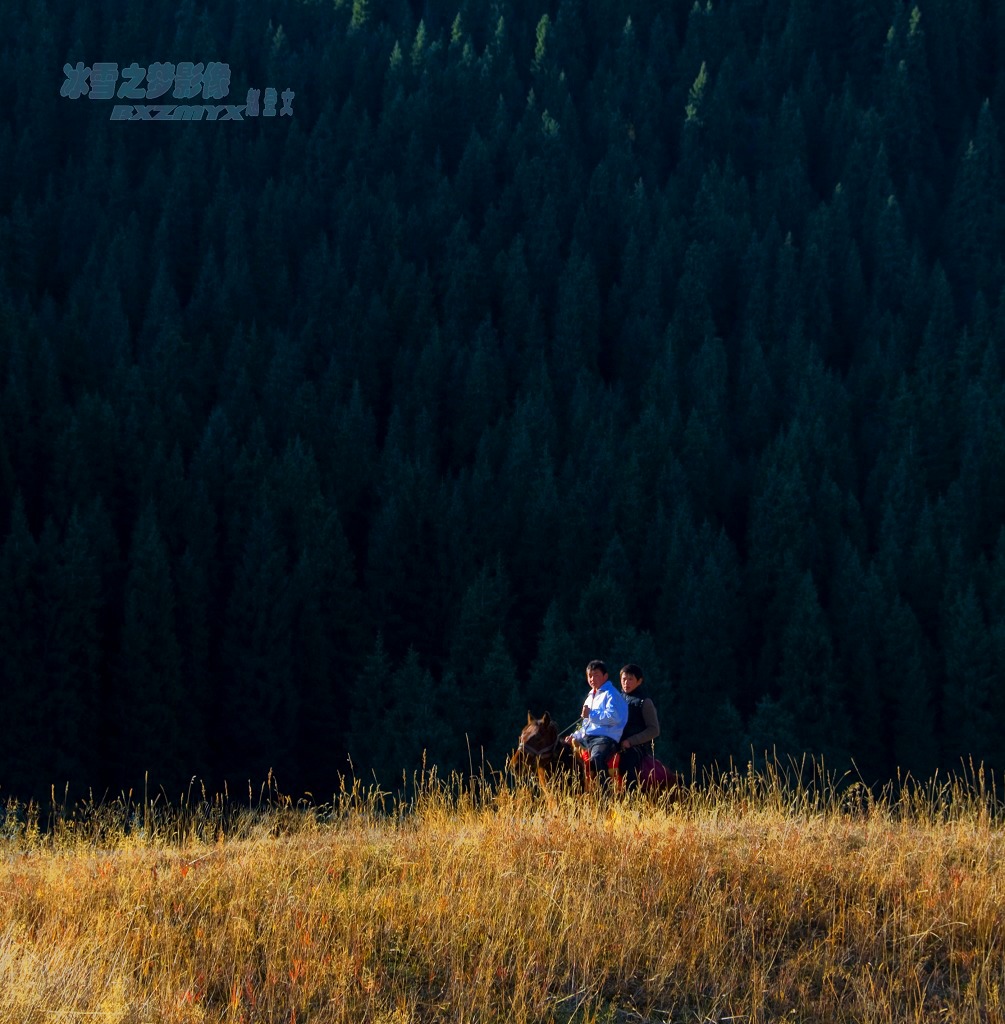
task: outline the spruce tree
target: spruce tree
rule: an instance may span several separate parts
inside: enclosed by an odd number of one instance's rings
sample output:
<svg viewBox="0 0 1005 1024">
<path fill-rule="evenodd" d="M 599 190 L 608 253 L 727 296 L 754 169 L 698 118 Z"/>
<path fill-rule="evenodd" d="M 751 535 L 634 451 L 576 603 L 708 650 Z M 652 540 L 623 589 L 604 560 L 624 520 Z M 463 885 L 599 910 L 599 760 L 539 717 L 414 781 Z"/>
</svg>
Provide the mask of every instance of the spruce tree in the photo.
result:
<svg viewBox="0 0 1005 1024">
<path fill-rule="evenodd" d="M 133 530 L 124 595 L 123 619 L 115 705 L 121 710 L 118 719 L 116 768 L 136 784 L 146 772 L 155 785 L 164 785 L 170 792 L 190 776 L 192 751 L 181 677 L 181 658 L 176 631 L 176 600 L 168 556 L 153 503 L 146 504 Z"/>
<path fill-rule="evenodd" d="M 242 781 L 250 778 L 256 786 L 272 769 L 281 782 L 299 771 L 296 727 L 300 703 L 293 676 L 293 595 L 286 550 L 279 535 L 275 519 L 267 503 L 260 501 L 252 516 L 226 608 L 222 646 L 223 685 L 218 727 L 227 750 L 223 763 L 227 776 Z"/>
<path fill-rule="evenodd" d="M 50 549 L 43 561 L 43 583 L 46 599 L 42 620 L 45 639 L 43 657 L 45 680 L 43 707 L 48 730 L 47 777 L 38 782 L 69 783 L 79 795 L 86 786 L 99 784 L 96 772 L 98 757 L 95 732 L 101 707 L 100 678 L 101 658 L 99 621 L 102 599 L 102 583 L 98 565 L 99 553 L 84 518 L 74 509 L 61 543 Z"/>
<path fill-rule="evenodd" d="M 942 637 L 945 663 L 945 686 L 942 697 L 944 730 L 943 760 L 946 765 L 955 767 L 961 758 L 966 762 L 971 757 L 975 763 L 992 761 L 1000 747 L 995 728 L 995 696 L 1000 686 L 993 657 L 992 641 L 973 581 L 954 592 L 947 592 L 944 604 Z"/>
<path fill-rule="evenodd" d="M 850 735 L 847 714 L 839 689 L 830 628 L 820 606 L 816 587 L 809 572 L 802 574 L 793 593 L 789 616 L 782 633 L 779 672 L 780 702 L 797 723 L 797 733 L 801 749 L 824 755 L 835 767 L 847 757 Z"/>
<path fill-rule="evenodd" d="M 40 634 L 45 596 L 43 591 L 38 546 L 29 528 L 22 497 L 17 494 L 11 514 L 11 526 L 0 553 L 0 644 L 4 653 L 0 663 L 0 699 L 6 730 L 3 758 L 4 772 L 8 780 L 5 785 L 9 792 L 24 798 L 40 793 L 46 781 L 41 777 L 45 721 L 42 710 L 45 684 L 42 664 L 43 638 Z"/>
</svg>

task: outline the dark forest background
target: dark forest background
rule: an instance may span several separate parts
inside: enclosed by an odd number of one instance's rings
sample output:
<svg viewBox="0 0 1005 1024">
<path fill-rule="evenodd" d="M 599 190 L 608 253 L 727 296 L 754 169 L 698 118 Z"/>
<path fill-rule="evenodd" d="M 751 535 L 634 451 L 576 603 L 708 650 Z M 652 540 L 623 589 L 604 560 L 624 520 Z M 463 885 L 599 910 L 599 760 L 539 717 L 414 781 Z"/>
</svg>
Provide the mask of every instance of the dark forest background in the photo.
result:
<svg viewBox="0 0 1005 1024">
<path fill-rule="evenodd" d="M 329 793 L 348 764 L 392 781 L 428 757 L 447 769 L 502 762 L 529 708 L 571 721 L 581 704 L 587 659 L 642 662 L 665 727 L 658 752 L 677 767 L 766 749 L 820 752 L 871 780 L 959 765 L 961 755 L 1005 767 L 1005 292 L 1002 121 L 1005 110 L 1005 4 L 966 0 L 762 0 L 491 0 L 222 1 L 205 6 L 15 0 L 0 67 L 0 791 L 21 794 L 142 784 L 262 780 L 271 766 L 284 789 Z M 213 123 L 110 123 L 111 103 L 60 97 L 64 62 L 228 61 L 233 103 L 251 86 L 295 90 L 292 117 Z"/>
</svg>

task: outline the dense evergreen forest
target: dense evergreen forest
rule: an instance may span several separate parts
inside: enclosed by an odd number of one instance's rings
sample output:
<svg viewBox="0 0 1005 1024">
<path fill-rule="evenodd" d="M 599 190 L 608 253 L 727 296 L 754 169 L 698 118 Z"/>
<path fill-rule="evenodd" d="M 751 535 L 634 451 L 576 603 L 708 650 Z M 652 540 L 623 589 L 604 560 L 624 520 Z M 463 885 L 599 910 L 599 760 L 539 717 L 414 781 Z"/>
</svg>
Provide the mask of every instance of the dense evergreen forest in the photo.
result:
<svg viewBox="0 0 1005 1024">
<path fill-rule="evenodd" d="M 1005 115 L 1005 3 L 971 0 L 813 2 L 809 0 L 427 0 L 220 0 L 204 6 L 14 0 L 0 62 L 0 386 L 0 796 L 143 784 L 258 784 L 271 766 L 285 790 L 330 793 L 340 770 L 391 780 L 428 758 L 449 769 L 502 761 L 529 708 L 571 721 L 581 705 L 587 659 L 642 662 L 664 725 L 658 752 L 678 767 L 766 749 L 823 752 L 836 767 L 852 756 L 866 781 L 974 760 L 1005 768 L 1005 292 L 1002 122 Z M 227 61 L 234 104 L 253 86 L 293 90 L 293 116 L 139 126 L 109 119 L 113 103 L 60 96 L 64 64 Z"/>
</svg>

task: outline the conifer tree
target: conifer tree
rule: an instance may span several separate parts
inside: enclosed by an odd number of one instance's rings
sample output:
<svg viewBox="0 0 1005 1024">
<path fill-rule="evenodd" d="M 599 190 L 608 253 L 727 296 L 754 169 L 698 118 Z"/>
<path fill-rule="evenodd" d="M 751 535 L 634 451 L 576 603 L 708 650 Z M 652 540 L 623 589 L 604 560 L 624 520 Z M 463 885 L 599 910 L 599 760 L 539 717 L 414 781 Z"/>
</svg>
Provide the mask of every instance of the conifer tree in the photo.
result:
<svg viewBox="0 0 1005 1024">
<path fill-rule="evenodd" d="M 990 295 L 997 292 L 1005 279 L 997 245 L 1003 223 L 1001 172 L 1002 161 L 1001 144 L 996 124 L 990 110 L 989 102 L 985 99 L 978 116 L 974 136 L 967 144 L 957 170 L 947 213 L 947 247 L 951 256 L 957 286 L 961 289 L 965 307 L 969 307 L 979 289 Z"/>
<path fill-rule="evenodd" d="M 887 778 L 893 766 L 889 759 L 890 731 L 887 726 L 890 705 L 901 696 L 891 685 L 881 660 L 883 647 L 883 623 L 887 613 L 887 603 L 880 578 L 874 566 L 864 567 L 859 553 L 848 538 L 842 537 L 838 544 L 830 592 L 829 606 L 833 628 L 834 661 L 839 691 L 845 700 L 851 728 L 850 750 L 863 777 L 869 780 Z"/>
<path fill-rule="evenodd" d="M 345 741 L 347 749 L 347 763 L 356 777 L 363 778 L 373 768 L 383 763 L 389 751 L 389 744 L 397 739 L 388 735 L 386 727 L 386 710 L 388 706 L 393 665 L 384 645 L 382 633 L 377 632 L 373 649 L 363 663 L 348 697 L 348 729 Z M 340 770 L 346 768 L 337 757 L 333 759 L 333 767 Z"/>
<path fill-rule="evenodd" d="M 511 603 L 509 579 L 500 559 L 491 565 L 485 563 L 468 587 L 460 604 L 458 620 L 452 631 L 449 652 L 449 665 L 457 676 L 462 687 L 468 688 L 474 701 L 478 689 L 469 687 L 469 683 L 479 675 L 498 634 L 505 633 L 507 618 Z"/>
<path fill-rule="evenodd" d="M 583 670 L 577 663 L 583 658 L 565 625 L 557 602 L 553 600 L 545 613 L 538 638 L 536 653 L 530 668 L 526 694 L 529 711 L 539 717 L 546 709 L 558 720 L 564 721 L 565 708 L 571 709 L 575 703 Z M 573 715 L 570 709 L 567 717 Z"/>
<path fill-rule="evenodd" d="M 578 243 L 573 241 L 570 255 L 559 278 L 558 289 L 558 302 L 555 317 L 555 335 L 551 371 L 554 380 L 572 381 L 579 372 L 596 372 L 600 346 L 601 306 L 595 270 L 589 254 L 582 251 Z"/>
<path fill-rule="evenodd" d="M 995 733 L 994 698 L 999 686 L 994 664 L 991 639 L 973 581 L 964 587 L 946 595 L 943 616 L 943 640 L 945 656 L 945 687 L 942 700 L 944 725 L 943 761 L 948 765 L 956 765 L 960 759 L 973 758 L 974 763 L 989 762 L 998 754 L 1000 745 Z"/>
<path fill-rule="evenodd" d="M 117 728 L 117 767 L 135 782 L 148 772 L 153 783 L 172 789 L 189 777 L 191 748 L 181 677 L 181 656 L 177 641 L 175 592 L 169 562 L 153 503 L 148 503 L 140 514 L 133 532 L 125 590 L 116 702 L 122 713 Z"/>
<path fill-rule="evenodd" d="M 0 641 L 4 654 L 0 662 L 0 703 L 8 730 L 3 759 L 5 773 L 10 780 L 6 785 L 12 793 L 36 793 L 44 783 L 39 777 L 39 759 L 43 752 L 44 725 L 39 698 L 42 690 L 42 637 L 39 632 L 44 604 L 38 546 L 29 528 L 22 497 L 17 494 L 11 514 L 11 526 L 0 553 Z"/>
<path fill-rule="evenodd" d="M 744 637 L 738 559 L 723 531 L 715 536 L 706 523 L 699 534 L 696 556 L 684 577 L 677 582 L 679 637 L 676 657 L 679 731 L 691 737 L 690 748 L 704 764 L 725 752 L 719 745 L 721 739 L 709 730 L 709 724 L 726 704 L 736 699 L 739 689 L 737 657 Z"/>
<path fill-rule="evenodd" d="M 467 704 L 476 703 L 482 711 L 480 724 L 476 718 L 463 723 L 472 751 L 474 771 L 479 771 L 481 757 L 486 757 L 489 765 L 501 767 L 506 756 L 513 748 L 515 737 L 522 725 L 525 703 L 523 689 L 519 683 L 515 666 L 503 634 L 498 631 L 479 671 L 472 681 L 473 685 L 467 695 Z"/>
<path fill-rule="evenodd" d="M 311 786 L 320 785 L 330 776 L 330 751 L 344 748 L 349 727 L 349 700 L 359 666 L 362 631 L 361 611 L 352 559 L 337 513 L 333 508 L 320 523 L 314 522 L 293 571 L 292 674 L 297 697 L 297 733 L 301 751 L 300 771 Z"/>
<path fill-rule="evenodd" d="M 823 754 L 832 762 L 842 760 L 848 753 L 849 731 L 847 715 L 839 690 L 830 629 L 819 603 L 817 589 L 809 572 L 802 574 L 793 593 L 790 613 L 782 634 L 779 673 L 780 698 L 784 707 L 795 719 L 802 748 Z"/>
<path fill-rule="evenodd" d="M 626 603 L 621 582 L 599 572 L 589 580 L 583 590 L 573 622 L 573 637 L 579 651 L 607 651 L 611 649 L 616 639 L 629 625 Z M 591 654 L 586 658 L 602 657 L 604 654 Z"/>
<path fill-rule="evenodd" d="M 908 604 L 899 597 L 894 597 L 883 633 L 883 641 L 880 652 L 881 667 L 894 701 L 892 751 L 895 767 L 909 772 L 919 779 L 928 778 L 939 763 L 934 693 L 925 655 L 925 642 L 917 620 Z"/>
<path fill-rule="evenodd" d="M 381 780 L 395 781 L 397 776 L 410 782 L 422 770 L 439 764 L 458 765 L 463 741 L 460 735 L 453 733 L 444 720 L 445 695 L 442 687 L 421 663 L 417 651 L 410 646 L 401 664 L 393 673 L 388 683 L 389 703 L 383 725 L 386 752 L 383 760 L 376 764 Z"/>
<path fill-rule="evenodd" d="M 925 170 L 934 182 L 941 179 L 941 152 L 933 133 L 934 110 L 927 56 L 925 21 L 919 8 L 902 4 L 897 7 L 884 50 L 880 90 L 885 144 L 898 180 L 903 183 L 909 174 Z"/>
<path fill-rule="evenodd" d="M 281 781 L 299 770 L 296 729 L 300 700 L 293 681 L 293 595 L 286 550 L 279 535 L 273 513 L 266 502 L 260 501 L 251 518 L 226 610 L 223 639 L 223 682 L 218 726 L 226 746 L 225 770 L 229 776 L 256 781 L 264 779 L 271 768 Z"/>
<path fill-rule="evenodd" d="M 43 660 L 45 681 L 41 695 L 48 734 L 45 776 L 36 783 L 70 783 L 76 792 L 96 782 L 97 754 L 95 733 L 101 702 L 99 673 L 101 665 L 99 620 L 102 598 L 102 582 L 98 567 L 98 555 L 84 519 L 74 509 L 61 542 L 46 553 L 41 567 L 46 598 L 42 619 L 44 634 Z M 43 535 L 55 540 L 50 521 Z"/>
</svg>

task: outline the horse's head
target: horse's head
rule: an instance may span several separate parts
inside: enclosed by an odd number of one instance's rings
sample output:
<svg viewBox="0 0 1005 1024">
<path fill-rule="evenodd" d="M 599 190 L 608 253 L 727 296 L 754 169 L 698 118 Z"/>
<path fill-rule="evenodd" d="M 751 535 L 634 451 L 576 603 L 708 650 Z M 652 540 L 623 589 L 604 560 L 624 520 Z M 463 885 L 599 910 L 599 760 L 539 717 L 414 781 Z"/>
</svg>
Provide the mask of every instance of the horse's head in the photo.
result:
<svg viewBox="0 0 1005 1024">
<path fill-rule="evenodd" d="M 518 748 L 519 754 L 530 762 L 540 763 L 549 760 L 554 757 L 558 746 L 558 729 L 547 712 L 540 718 L 536 718 L 528 712 L 527 724 L 520 733 Z"/>
</svg>

